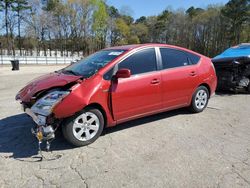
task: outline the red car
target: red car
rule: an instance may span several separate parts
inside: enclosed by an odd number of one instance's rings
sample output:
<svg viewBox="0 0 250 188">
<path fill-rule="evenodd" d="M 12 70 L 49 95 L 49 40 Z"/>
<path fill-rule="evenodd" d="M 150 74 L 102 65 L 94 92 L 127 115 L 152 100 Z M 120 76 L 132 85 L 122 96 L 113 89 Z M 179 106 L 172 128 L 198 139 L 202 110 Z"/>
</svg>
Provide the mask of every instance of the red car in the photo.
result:
<svg viewBox="0 0 250 188">
<path fill-rule="evenodd" d="M 37 125 L 35 132 L 38 138 L 48 141 L 53 140 L 55 131 L 61 124 L 65 138 L 71 143 L 76 146 L 83 146 L 94 142 L 100 135 L 105 127 L 111 127 L 123 122 L 161 112 L 184 107 L 188 107 L 194 112 L 201 112 L 206 108 L 209 98 L 214 94 L 217 83 L 217 77 L 213 66 L 209 58 L 189 50 L 174 46 L 162 44 L 142 44 L 138 45 L 131 45 L 108 48 L 95 53 L 88 57 L 59 71 L 45 75 L 34 80 L 27 85 L 17 94 L 16 99 L 21 101 L 24 108 L 25 112 L 31 116 Z"/>
</svg>

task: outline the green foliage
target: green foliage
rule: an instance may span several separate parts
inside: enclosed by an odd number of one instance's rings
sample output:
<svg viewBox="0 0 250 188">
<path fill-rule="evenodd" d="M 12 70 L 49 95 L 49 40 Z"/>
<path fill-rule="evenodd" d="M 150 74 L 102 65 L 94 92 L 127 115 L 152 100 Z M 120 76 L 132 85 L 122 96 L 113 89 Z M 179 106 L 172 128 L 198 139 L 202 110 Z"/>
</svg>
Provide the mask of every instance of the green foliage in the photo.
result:
<svg viewBox="0 0 250 188">
<path fill-rule="evenodd" d="M 219 53 L 228 47 L 243 42 L 250 42 L 250 9 L 249 0 L 231 0 L 224 6 L 212 5 L 203 9 L 192 6 L 186 10 L 175 10 L 167 9 L 155 16 L 151 16 L 147 17 L 143 16 L 136 20 L 128 14 L 124 13 L 124 9 L 119 11 L 116 7 L 107 5 L 105 0 L 37 0 L 33 1 L 27 0 L 0 0 L 0 11 L 4 18 L 4 23 L 5 33 L 0 37 L 0 41 L 7 50 L 13 49 L 13 54 L 16 47 L 26 50 L 36 49 L 37 51 L 50 49 L 59 50 L 62 55 L 69 51 L 73 54 L 81 52 L 88 54 L 107 46 L 154 42 L 176 45 L 188 48 L 208 56 L 212 57 Z M 29 9 L 32 8 L 32 13 Z"/>
<path fill-rule="evenodd" d="M 0 11 L 1 11 L 5 10 L 5 14 L 7 10 L 8 12 L 9 7 L 10 9 L 11 7 L 15 2 L 15 0 L 0 0 Z"/>
<path fill-rule="evenodd" d="M 131 24 L 135 21 L 134 20 L 131 16 L 127 15 L 122 15 L 120 16 L 126 23 L 126 24 L 130 25 Z"/>
<path fill-rule="evenodd" d="M 142 16 L 138 19 L 137 19 L 135 23 L 141 23 L 145 24 L 147 20 L 148 19 L 144 16 Z"/>
<path fill-rule="evenodd" d="M 16 12 L 24 10 L 31 9 L 31 8 L 28 4 L 27 0 L 16 0 L 14 5 L 12 5 L 12 10 Z"/>
<path fill-rule="evenodd" d="M 118 18 L 120 16 L 119 13 L 118 9 L 113 6 L 109 6 L 111 7 L 108 7 L 108 13 L 111 18 Z"/>
<path fill-rule="evenodd" d="M 139 44 L 140 42 L 140 38 L 139 40 L 138 36 L 134 35 L 132 37 L 131 35 L 128 39 L 128 44 Z"/>
<path fill-rule="evenodd" d="M 99 32 L 99 31 L 102 32 L 106 30 L 107 24 L 108 13 L 107 12 L 106 7 L 103 1 L 101 0 L 95 0 L 94 3 L 96 6 L 97 7 L 95 11 L 94 10 L 93 19 L 94 19 L 93 28 L 94 31 Z"/>
<path fill-rule="evenodd" d="M 121 18 L 118 18 L 116 21 L 116 31 L 118 34 L 120 38 L 121 39 L 123 40 L 129 37 L 130 33 L 130 28 L 128 24 Z"/>
<path fill-rule="evenodd" d="M 45 6 L 42 8 L 46 11 L 51 11 L 55 10 L 56 7 L 59 2 L 59 0 L 46 0 L 45 2 Z"/>
<path fill-rule="evenodd" d="M 148 32 L 149 34 L 148 28 L 145 24 L 141 23 L 136 23 L 138 24 L 133 24 L 131 27 L 131 33 L 133 36 L 133 37 L 138 39 L 139 40 L 135 42 L 137 43 L 146 43 L 148 40 Z"/>
<path fill-rule="evenodd" d="M 190 8 L 186 10 L 186 12 L 191 19 L 194 17 L 198 16 L 200 13 L 204 12 L 204 9 L 198 8 L 194 8 L 192 5 Z"/>
<path fill-rule="evenodd" d="M 93 32 L 95 33 L 97 37 L 100 41 L 98 42 L 104 43 L 103 45 L 102 43 L 102 47 L 105 46 L 105 40 L 107 30 L 107 26 L 108 14 L 105 4 L 103 1 L 104 0 L 93 0 L 93 3 L 96 7 L 96 9 L 93 14 L 93 20 L 94 20 L 92 28 L 93 28 Z"/>
<path fill-rule="evenodd" d="M 233 44 L 236 44 L 240 42 L 240 40 L 241 30 L 244 24 L 250 25 L 250 0 L 230 0 L 221 11 L 222 15 L 227 19 L 226 23 L 228 38 Z"/>
<path fill-rule="evenodd" d="M 4 5 L 2 1 L 0 1 L 0 12 L 3 11 Z"/>
</svg>

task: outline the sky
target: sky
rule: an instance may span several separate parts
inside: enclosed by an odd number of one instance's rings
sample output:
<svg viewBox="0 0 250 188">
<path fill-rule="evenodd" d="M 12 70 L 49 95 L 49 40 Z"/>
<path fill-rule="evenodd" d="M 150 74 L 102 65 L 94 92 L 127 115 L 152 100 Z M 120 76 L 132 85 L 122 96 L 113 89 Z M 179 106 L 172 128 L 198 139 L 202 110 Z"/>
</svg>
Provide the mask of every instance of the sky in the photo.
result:
<svg viewBox="0 0 250 188">
<path fill-rule="evenodd" d="M 187 9 L 192 6 L 201 8 L 206 8 L 208 5 L 213 4 L 222 4 L 222 5 L 226 4 L 229 0 L 107 0 L 107 5 L 112 5 L 119 9 L 124 9 L 129 11 L 127 12 L 131 12 L 131 16 L 135 18 L 136 19 L 142 16 L 151 16 L 160 14 L 163 10 L 170 6 L 171 8 L 175 10 L 181 8 Z"/>
</svg>

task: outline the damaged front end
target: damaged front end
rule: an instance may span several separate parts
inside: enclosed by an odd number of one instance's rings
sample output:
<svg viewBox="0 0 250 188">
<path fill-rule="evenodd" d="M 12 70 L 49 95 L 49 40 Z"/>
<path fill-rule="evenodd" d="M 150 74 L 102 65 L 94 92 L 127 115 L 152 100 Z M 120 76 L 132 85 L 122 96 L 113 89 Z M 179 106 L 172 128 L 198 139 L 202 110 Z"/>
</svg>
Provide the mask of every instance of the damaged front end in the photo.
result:
<svg viewBox="0 0 250 188">
<path fill-rule="evenodd" d="M 55 132 L 59 126 L 61 120 L 55 118 L 53 112 L 53 110 L 57 104 L 58 104 L 68 95 L 69 95 L 70 91 L 53 90 L 41 98 L 36 101 L 30 108 L 28 106 L 24 105 L 24 110 L 33 120 L 36 124 L 36 128 L 32 129 L 32 133 L 36 136 L 39 142 L 39 149 L 40 151 L 40 146 L 43 140 L 46 142 L 46 151 L 50 150 L 50 144 L 53 140 L 55 137 Z"/>
<path fill-rule="evenodd" d="M 233 59 L 221 61 L 222 62 L 214 61 L 213 62 L 216 70 L 218 81 L 217 91 L 226 90 L 233 90 L 231 91 L 245 90 L 249 91 L 250 79 L 250 57 L 248 60 L 244 58 L 239 59 L 238 57 L 237 59 Z"/>
<path fill-rule="evenodd" d="M 250 92 L 250 45 L 249 45 L 243 44 L 245 45 L 241 45 L 234 47 L 233 47 L 227 50 L 220 55 L 212 59 L 212 61 L 216 70 L 216 72 L 218 80 L 217 91 L 221 91 L 230 90 L 236 92 L 241 91 L 245 91 Z"/>
<path fill-rule="evenodd" d="M 53 112 L 57 105 L 61 103 L 63 99 L 69 95 L 72 91 L 72 87 L 79 84 L 81 81 L 82 76 L 78 76 L 69 74 L 63 74 L 61 70 L 56 72 L 47 74 L 39 77 L 35 79 L 30 82 L 23 88 L 17 93 L 16 98 L 22 105 L 24 113 L 25 112 L 33 119 L 36 124 L 36 126 L 32 129 L 32 133 L 36 136 L 39 142 L 39 151 L 40 149 L 40 145 L 44 140 L 47 144 L 46 149 L 49 150 L 51 141 L 55 138 L 55 132 L 61 123 L 63 119 L 58 119 Z"/>
</svg>

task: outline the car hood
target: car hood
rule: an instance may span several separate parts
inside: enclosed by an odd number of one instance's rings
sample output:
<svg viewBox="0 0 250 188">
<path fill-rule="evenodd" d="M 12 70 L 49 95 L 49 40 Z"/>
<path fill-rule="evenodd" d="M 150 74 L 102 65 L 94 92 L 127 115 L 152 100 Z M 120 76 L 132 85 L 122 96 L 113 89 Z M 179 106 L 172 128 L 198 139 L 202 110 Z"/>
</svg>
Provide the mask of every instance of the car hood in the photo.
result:
<svg viewBox="0 0 250 188">
<path fill-rule="evenodd" d="M 50 73 L 37 78 L 28 83 L 24 88 L 20 90 L 16 96 L 16 100 L 20 100 L 23 102 L 30 102 L 31 98 L 37 93 L 41 91 L 46 90 L 52 88 L 59 87 L 63 86 L 72 82 L 74 82 L 81 78 L 81 76 L 70 75 L 61 73 Z"/>
<path fill-rule="evenodd" d="M 222 53 L 218 55 L 212 59 L 212 62 L 216 64 L 225 63 L 230 64 L 234 61 L 240 61 L 242 63 L 249 62 L 250 60 L 250 44 L 240 44 L 240 45 L 232 47 L 226 50 Z"/>
</svg>

